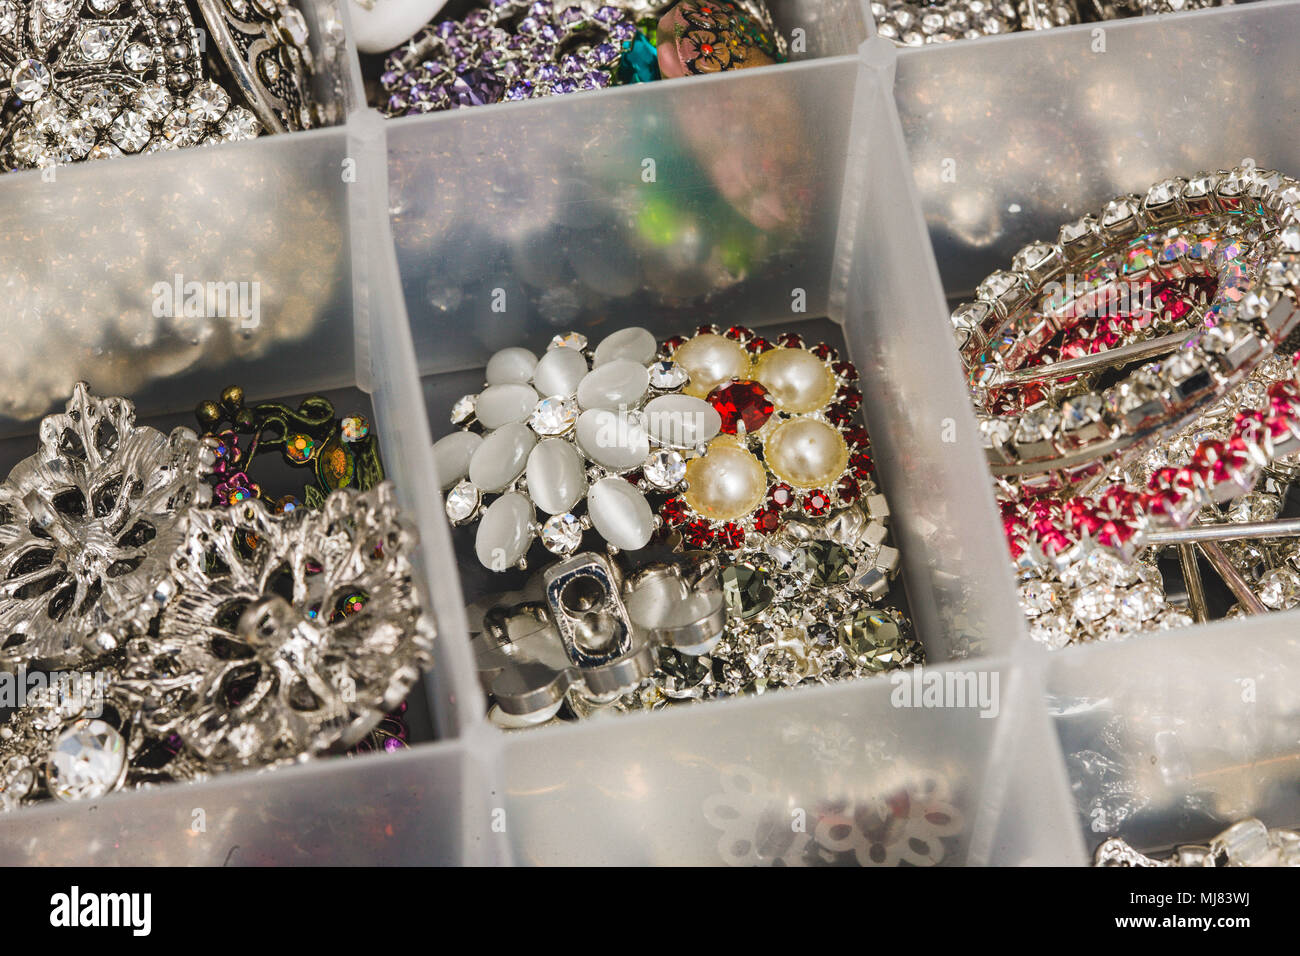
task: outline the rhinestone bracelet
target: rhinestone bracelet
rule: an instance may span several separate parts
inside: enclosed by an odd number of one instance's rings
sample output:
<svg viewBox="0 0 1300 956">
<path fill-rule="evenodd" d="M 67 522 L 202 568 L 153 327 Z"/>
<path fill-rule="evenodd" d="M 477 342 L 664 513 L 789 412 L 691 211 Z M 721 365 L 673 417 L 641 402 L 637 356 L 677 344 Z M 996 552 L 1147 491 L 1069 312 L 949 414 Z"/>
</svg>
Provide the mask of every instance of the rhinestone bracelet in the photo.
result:
<svg viewBox="0 0 1300 956">
<path fill-rule="evenodd" d="M 1287 829 L 1270 829 L 1260 821 L 1252 818 L 1234 824 L 1208 844 L 1179 846 L 1165 857 L 1157 858 L 1141 854 L 1120 838 L 1108 839 L 1096 850 L 1094 866 L 1131 867 L 1216 867 L 1221 866 L 1244 867 L 1283 867 L 1300 866 L 1300 833 Z"/>
</svg>

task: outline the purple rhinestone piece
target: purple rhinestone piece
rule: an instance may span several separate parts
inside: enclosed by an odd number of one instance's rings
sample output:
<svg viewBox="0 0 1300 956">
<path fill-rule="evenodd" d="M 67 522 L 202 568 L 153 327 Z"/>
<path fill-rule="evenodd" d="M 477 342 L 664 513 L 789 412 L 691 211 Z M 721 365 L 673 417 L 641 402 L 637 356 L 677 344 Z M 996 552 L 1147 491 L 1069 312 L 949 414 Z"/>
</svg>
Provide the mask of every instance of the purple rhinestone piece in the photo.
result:
<svg viewBox="0 0 1300 956">
<path fill-rule="evenodd" d="M 435 30 L 438 36 L 444 39 L 451 37 L 458 32 L 458 25 L 455 21 L 447 20 L 436 25 Z"/>
<path fill-rule="evenodd" d="M 559 78 L 560 75 L 559 68 L 554 65 L 549 63 L 541 66 L 534 71 L 534 76 L 538 81 L 547 82 L 552 82 Z"/>
<path fill-rule="evenodd" d="M 521 19 L 517 26 L 517 30 L 519 34 L 534 34 L 540 29 L 540 23 L 535 17 L 529 16 Z"/>
<path fill-rule="evenodd" d="M 528 99 L 533 88 L 532 83 L 527 80 L 509 87 L 503 98 L 508 101 L 515 101 Z"/>
<path fill-rule="evenodd" d="M 549 18 L 552 13 L 552 4 L 547 0 L 538 0 L 529 6 L 529 15 L 542 18 Z"/>
<path fill-rule="evenodd" d="M 572 55 L 566 55 L 561 61 L 560 68 L 563 73 L 570 76 L 581 73 L 583 69 L 583 65 L 579 59 Z"/>
<path fill-rule="evenodd" d="M 576 83 L 572 80 L 566 78 L 559 81 L 554 84 L 553 89 L 554 93 L 559 94 L 564 94 L 576 92 L 578 88 Z"/>
<path fill-rule="evenodd" d="M 610 30 L 611 36 L 614 40 L 621 42 L 627 42 L 632 40 L 637 32 L 635 25 L 625 21 L 614 25 Z"/>
<path fill-rule="evenodd" d="M 504 91 L 505 85 L 501 79 L 488 71 L 475 69 L 458 75 L 451 85 L 450 93 L 452 98 L 459 106 L 464 107 L 483 105 L 500 101 Z"/>
<path fill-rule="evenodd" d="M 619 9 L 609 5 L 599 8 L 594 14 L 594 18 L 602 24 L 611 25 L 623 19 L 623 14 Z"/>
<path fill-rule="evenodd" d="M 593 48 L 591 52 L 595 57 L 598 63 L 605 65 L 611 65 L 616 62 L 620 54 L 618 48 L 611 44 L 606 43 L 602 43 Z"/>
<path fill-rule="evenodd" d="M 564 9 L 558 16 L 558 22 L 565 27 L 571 27 L 576 24 L 584 21 L 586 18 L 581 8 L 575 6 L 571 6 Z"/>
</svg>

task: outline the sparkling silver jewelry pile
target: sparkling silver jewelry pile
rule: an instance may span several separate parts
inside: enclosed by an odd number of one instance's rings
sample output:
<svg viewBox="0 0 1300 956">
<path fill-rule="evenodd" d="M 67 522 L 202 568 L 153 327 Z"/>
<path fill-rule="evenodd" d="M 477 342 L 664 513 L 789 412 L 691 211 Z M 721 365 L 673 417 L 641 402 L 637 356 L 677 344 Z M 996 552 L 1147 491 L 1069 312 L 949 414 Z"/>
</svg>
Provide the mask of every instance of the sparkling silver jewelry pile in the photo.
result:
<svg viewBox="0 0 1300 956">
<path fill-rule="evenodd" d="M 799 335 L 764 336 L 736 325 L 724 331 L 708 326 L 660 345 L 645 328 L 618 329 L 592 348 L 581 334 L 557 335 L 541 358 L 523 348 L 502 349 L 487 362 L 485 389 L 457 401 L 450 420 L 460 428 L 433 446 L 448 515 L 454 525 L 477 525 L 473 549 L 480 565 L 498 574 L 527 567 L 534 540 L 563 560 L 587 545 L 621 556 L 624 574 L 641 575 L 656 548 L 716 556 L 709 580 L 726 605 L 726 626 L 707 642 L 651 640 L 643 674 L 623 667 L 617 694 L 601 681 L 597 692 L 564 662 L 583 669 L 556 629 L 563 607 L 491 592 L 473 609 L 485 686 L 501 710 L 511 711 L 504 689 L 532 684 L 502 665 L 502 656 L 539 661 L 538 642 L 551 650 L 539 678 L 568 695 L 567 717 L 602 709 L 636 709 L 874 674 L 917 663 L 923 655 L 904 613 L 886 603 L 900 557 L 888 542 L 888 505 L 874 484 L 867 432 L 855 419 L 862 400 L 855 368 L 826 344 L 807 346 Z M 559 713 L 559 693 L 537 699 L 539 721 Z M 610 600 L 609 621 L 626 616 Z M 597 590 L 615 595 L 620 589 L 606 582 Z"/>
<path fill-rule="evenodd" d="M 1011 270 L 993 273 L 951 317 L 972 391 L 1032 638 L 1052 647 L 1189 624 L 1219 614 L 1249 614 L 1293 606 L 1300 598 L 1289 540 L 1300 535 L 1300 522 L 1275 520 L 1282 511 L 1300 443 L 1300 384 L 1296 376 L 1297 329 L 1300 325 L 1300 183 L 1282 174 L 1250 166 L 1158 182 L 1143 196 L 1121 196 L 1094 215 L 1063 225 L 1056 243 L 1034 242 L 1016 255 Z M 1170 547 L 1176 550 L 1180 572 L 1170 577 L 1158 563 Z M 1206 582 L 1202 562 L 1217 579 Z"/>
<path fill-rule="evenodd" d="M 167 435 L 136 423 L 130 401 L 96 398 L 80 383 L 65 411 L 42 420 L 38 453 L 18 464 L 0 486 L 0 666 L 8 686 L 32 689 L 0 728 L 0 808 L 10 809 L 43 799 L 94 799 L 120 788 L 199 778 L 215 771 L 295 762 L 354 745 L 398 706 L 431 659 L 433 627 L 422 611 L 409 564 L 416 538 L 399 513 L 388 482 L 362 493 L 342 488 L 331 493 L 320 508 L 278 512 L 258 498 L 214 508 L 205 478 L 215 462 L 213 441 L 182 427 Z"/>
<path fill-rule="evenodd" d="M 912 47 L 1024 31 L 1042 30 L 1090 21 L 1173 13 L 1231 4 L 1234 0 L 1085 0 L 873 0 L 871 7 L 878 34 L 900 46 Z"/>
<path fill-rule="evenodd" d="M 1094 859 L 1094 866 L 1118 867 L 1300 867 L 1300 833 L 1289 829 L 1270 829 L 1261 821 L 1253 818 L 1238 822 L 1220 834 L 1208 844 L 1179 846 L 1164 857 L 1152 857 L 1139 853 L 1121 838 L 1110 838 L 1097 849 Z"/>
<path fill-rule="evenodd" d="M 252 138 L 262 134 L 311 128 L 320 121 L 308 87 L 313 64 L 305 19 L 287 0 L 0 0 L 0 95 L 16 104 L 0 122 L 0 153 L 5 169 L 39 168 L 78 161 Z"/>
</svg>

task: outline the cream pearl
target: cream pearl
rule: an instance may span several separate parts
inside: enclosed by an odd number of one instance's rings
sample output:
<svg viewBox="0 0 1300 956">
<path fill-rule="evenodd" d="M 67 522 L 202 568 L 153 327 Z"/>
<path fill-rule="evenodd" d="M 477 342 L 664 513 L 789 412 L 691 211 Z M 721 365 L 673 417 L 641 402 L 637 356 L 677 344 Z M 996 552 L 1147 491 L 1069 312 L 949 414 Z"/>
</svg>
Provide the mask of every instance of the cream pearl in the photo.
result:
<svg viewBox="0 0 1300 956">
<path fill-rule="evenodd" d="M 840 432 L 826 423 L 816 419 L 796 418 L 782 423 L 773 431 L 764 444 L 764 456 L 769 467 L 779 478 L 797 488 L 816 488 L 829 489 L 842 475 L 848 464 L 848 447 Z"/>
<path fill-rule="evenodd" d="M 689 462 L 686 471 L 687 490 L 683 496 L 687 504 L 703 517 L 720 521 L 734 520 L 752 512 L 761 504 L 767 485 L 765 469 L 756 457 L 731 438 L 719 438 L 711 443 L 705 455 Z"/>
<path fill-rule="evenodd" d="M 682 345 L 674 354 L 673 361 L 689 373 L 690 381 L 683 391 L 688 395 L 704 399 L 713 389 L 734 379 L 743 379 L 749 377 L 750 359 L 741 345 L 718 334 L 707 333 L 696 336 Z"/>
<path fill-rule="evenodd" d="M 752 377 L 767 389 L 779 409 L 791 413 L 801 414 L 815 411 L 828 403 L 835 393 L 836 385 L 834 374 L 820 358 L 807 350 L 792 348 L 776 348 L 763 353 L 754 364 Z"/>
</svg>

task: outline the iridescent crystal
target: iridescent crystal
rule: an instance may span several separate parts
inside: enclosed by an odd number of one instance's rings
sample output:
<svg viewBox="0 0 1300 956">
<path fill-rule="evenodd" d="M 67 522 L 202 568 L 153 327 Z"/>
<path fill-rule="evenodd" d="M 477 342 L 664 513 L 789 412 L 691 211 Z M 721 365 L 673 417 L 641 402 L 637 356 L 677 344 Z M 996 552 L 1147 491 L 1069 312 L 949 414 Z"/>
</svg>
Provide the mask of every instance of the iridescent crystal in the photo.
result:
<svg viewBox="0 0 1300 956">
<path fill-rule="evenodd" d="M 147 146 L 152 136 L 150 125 L 144 116 L 132 110 L 125 110 L 112 122 L 110 129 L 110 135 L 114 142 L 126 152 L 131 153 L 137 152 Z"/>
<path fill-rule="evenodd" d="M 146 45 L 139 42 L 133 42 L 127 46 L 123 54 L 123 61 L 127 68 L 134 72 L 141 73 L 147 71 L 153 62 L 153 51 Z"/>
<path fill-rule="evenodd" d="M 118 35 L 114 30 L 106 26 L 91 26 L 84 30 L 79 39 L 79 48 L 86 61 L 93 63 L 99 63 L 106 62 L 110 57 L 117 43 Z"/>
<path fill-rule="evenodd" d="M 565 347 L 571 348 L 578 351 L 581 351 L 587 348 L 588 342 L 587 338 L 582 334 L 575 332 L 571 332 L 563 335 L 558 334 L 553 337 L 548 345 L 548 350 Z"/>
<path fill-rule="evenodd" d="M 224 116 L 230 105 L 230 97 L 221 87 L 212 81 L 193 89 L 185 101 L 190 118 L 207 122 L 216 122 Z"/>
<path fill-rule="evenodd" d="M 643 473 L 648 483 L 661 490 L 669 490 L 677 487 L 686 476 L 686 463 L 681 454 L 671 449 L 659 449 L 651 454 L 643 468 Z"/>
<path fill-rule="evenodd" d="M 1269 607 L 1276 610 L 1294 608 L 1300 601 L 1300 575 L 1286 568 L 1277 568 L 1266 573 L 1260 579 L 1257 592 L 1260 600 Z"/>
<path fill-rule="evenodd" d="M 481 498 L 479 489 L 468 481 L 461 481 L 447 493 L 445 501 L 445 509 L 449 520 L 454 524 L 460 524 L 472 518 L 477 511 Z"/>
<path fill-rule="evenodd" d="M 9 36 L 13 33 L 18 21 L 18 10 L 14 0 L 0 0 L 0 36 Z"/>
<path fill-rule="evenodd" d="M 41 99 L 50 89 L 52 78 L 48 68 L 41 61 L 34 59 L 26 59 L 18 62 L 11 74 L 11 86 L 16 96 L 24 102 L 30 103 Z"/>
<path fill-rule="evenodd" d="M 469 421 L 475 414 L 477 395 L 465 395 L 456 401 L 452 408 L 450 419 L 453 425 L 462 425 Z"/>
<path fill-rule="evenodd" d="M 262 131 L 261 124 L 251 111 L 241 106 L 237 106 L 227 112 L 218 125 L 218 133 L 224 141 L 241 141 L 256 138 Z"/>
<path fill-rule="evenodd" d="M 66 801 L 98 798 L 113 790 L 120 779 L 126 763 L 126 744 L 120 733 L 108 723 L 100 719 L 78 720 L 61 733 L 52 746 L 46 768 L 46 783 L 53 797 Z"/>
<path fill-rule="evenodd" d="M 1072 609 L 1076 618 L 1085 623 L 1092 623 L 1100 620 L 1115 610 L 1118 602 L 1117 590 L 1109 584 L 1098 583 L 1083 587 L 1073 601 Z"/>
<path fill-rule="evenodd" d="M 663 391 L 673 391 L 683 386 L 689 381 L 689 376 L 685 369 L 671 361 L 659 361 L 649 367 L 649 382 L 653 388 Z"/>
<path fill-rule="evenodd" d="M 564 396 L 553 396 L 539 401 L 529 420 L 529 424 L 536 433 L 543 436 L 556 436 L 565 434 L 572 429 L 579 415 L 580 410 L 576 399 Z"/>
<path fill-rule="evenodd" d="M 581 544 L 583 531 L 580 520 L 571 513 L 563 513 L 550 516 L 542 525 L 539 534 L 540 539 L 545 547 L 551 552 L 558 555 L 569 555 L 576 551 Z"/>
</svg>

